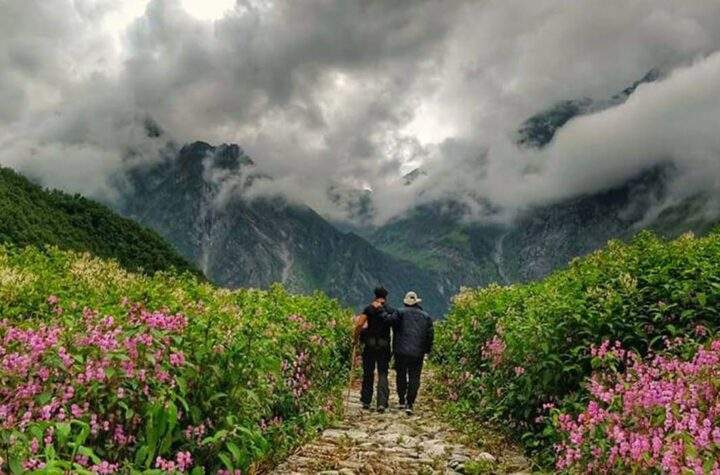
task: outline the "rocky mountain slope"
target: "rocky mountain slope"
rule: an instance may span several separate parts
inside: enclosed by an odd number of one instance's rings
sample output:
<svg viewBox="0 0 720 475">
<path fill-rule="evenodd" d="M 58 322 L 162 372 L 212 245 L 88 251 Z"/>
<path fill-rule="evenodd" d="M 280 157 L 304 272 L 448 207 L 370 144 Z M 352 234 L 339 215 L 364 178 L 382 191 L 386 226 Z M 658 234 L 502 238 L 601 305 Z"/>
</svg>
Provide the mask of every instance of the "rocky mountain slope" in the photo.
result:
<svg viewBox="0 0 720 475">
<path fill-rule="evenodd" d="M 358 307 L 367 302 L 373 288 L 380 283 L 390 289 L 392 302 L 398 303 L 402 293 L 413 288 L 422 295 L 430 312 L 441 315 L 449 298 L 433 269 L 422 269 L 409 262 L 382 252 L 357 235 L 341 232 L 308 207 L 291 204 L 281 198 L 249 198 L 243 192 L 253 180 L 268 178 L 258 175 L 251 159 L 236 145 L 223 145 L 215 147 L 203 142 L 196 142 L 176 150 L 170 147 L 161 162 L 139 165 L 130 171 L 129 180 L 132 187 L 126 190 L 120 212 L 153 228 L 173 243 L 182 254 L 198 265 L 211 280 L 221 285 L 231 287 L 249 286 L 265 287 L 279 281 L 293 291 L 306 292 L 322 290 L 348 304 Z"/>
<path fill-rule="evenodd" d="M 670 238 L 687 231 L 702 233 L 710 229 L 717 219 L 704 213 L 707 196 L 694 196 L 663 210 L 655 216 L 648 216 L 648 211 L 666 196 L 668 181 L 673 169 L 656 169 L 645 170 L 638 176 L 613 189 L 527 210 L 507 226 L 475 224 L 464 222 L 462 204 L 448 200 L 423 205 L 367 234 L 368 240 L 385 252 L 411 260 L 419 266 L 437 271 L 445 285 L 457 289 L 461 286 L 484 286 L 490 282 L 507 283 L 537 279 L 568 263 L 574 257 L 581 256 L 601 247 L 611 238 L 627 239 L 643 228 L 649 228 Z M 559 129 L 574 117 L 598 111 L 624 102 L 640 84 L 656 80 L 661 74 L 653 69 L 640 80 L 606 100 L 596 101 L 586 98 L 563 101 L 529 118 L 518 128 L 517 146 L 539 148 L 548 144 Z"/>
</svg>

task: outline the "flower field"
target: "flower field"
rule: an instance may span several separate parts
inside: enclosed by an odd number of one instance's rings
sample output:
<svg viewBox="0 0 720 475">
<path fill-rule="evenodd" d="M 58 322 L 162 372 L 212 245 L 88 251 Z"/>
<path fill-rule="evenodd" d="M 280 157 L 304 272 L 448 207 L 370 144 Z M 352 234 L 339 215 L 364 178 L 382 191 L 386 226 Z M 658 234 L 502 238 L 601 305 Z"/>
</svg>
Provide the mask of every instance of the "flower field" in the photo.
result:
<svg viewBox="0 0 720 475">
<path fill-rule="evenodd" d="M 720 340 L 713 340 L 710 344 L 695 349 L 693 357 L 687 358 L 681 355 L 691 348 L 675 348 L 666 355 L 654 355 L 645 361 L 636 353 L 625 350 L 618 344 L 609 350 L 607 342 L 593 351 L 604 368 L 594 373 L 589 384 L 591 400 L 577 417 L 554 410 L 552 417 L 561 432 L 563 442 L 557 445 L 558 459 L 555 467 L 574 471 L 639 473 L 651 471 L 675 474 L 687 473 L 719 475 L 720 468 Z M 618 366 L 626 366 L 625 371 L 618 371 Z M 679 350 L 680 355 L 670 355 Z"/>
<path fill-rule="evenodd" d="M 456 297 L 448 319 L 439 325 L 434 362 L 442 367 L 445 380 L 440 389 L 451 402 L 448 410 L 456 416 L 491 422 L 508 429 L 544 467 L 573 472 L 628 472 L 711 473 L 720 451 L 720 406 L 717 332 L 720 327 L 720 231 L 699 239 L 688 234 L 670 243 L 643 232 L 630 243 L 610 242 L 607 248 L 572 262 L 568 268 L 553 274 L 541 282 L 464 291 Z M 608 359 L 615 361 L 610 370 Z"/>
<path fill-rule="evenodd" d="M 0 473 L 214 473 L 228 474 L 252 472 L 296 445 L 304 436 L 326 424 L 338 405 L 341 388 L 346 381 L 349 356 L 348 312 L 324 295 L 294 296 L 277 287 L 268 291 L 219 289 L 190 275 L 157 274 L 148 276 L 129 273 L 115 263 L 65 251 L 0 247 Z"/>
</svg>

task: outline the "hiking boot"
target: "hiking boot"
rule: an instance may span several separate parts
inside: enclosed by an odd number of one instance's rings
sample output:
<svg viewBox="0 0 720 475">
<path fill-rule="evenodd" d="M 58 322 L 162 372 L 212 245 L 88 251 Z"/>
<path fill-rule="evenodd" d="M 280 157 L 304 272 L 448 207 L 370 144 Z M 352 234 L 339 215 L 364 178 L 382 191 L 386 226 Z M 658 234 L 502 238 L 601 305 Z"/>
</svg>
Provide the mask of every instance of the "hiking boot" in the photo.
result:
<svg viewBox="0 0 720 475">
<path fill-rule="evenodd" d="M 405 409 L 405 414 L 409 416 L 411 416 L 414 414 L 413 410 L 413 406 L 408 405 Z"/>
<path fill-rule="evenodd" d="M 407 406 L 405 402 L 399 402 L 397 406 L 397 409 L 403 411 L 401 410 L 405 410 L 407 407 Z"/>
<path fill-rule="evenodd" d="M 371 408 L 370 404 L 366 403 L 363 403 L 362 405 L 362 409 L 365 410 L 371 410 Z"/>
<path fill-rule="evenodd" d="M 385 406 L 380 406 L 377 408 L 377 412 L 382 414 L 383 413 L 387 410 L 387 407 Z"/>
</svg>

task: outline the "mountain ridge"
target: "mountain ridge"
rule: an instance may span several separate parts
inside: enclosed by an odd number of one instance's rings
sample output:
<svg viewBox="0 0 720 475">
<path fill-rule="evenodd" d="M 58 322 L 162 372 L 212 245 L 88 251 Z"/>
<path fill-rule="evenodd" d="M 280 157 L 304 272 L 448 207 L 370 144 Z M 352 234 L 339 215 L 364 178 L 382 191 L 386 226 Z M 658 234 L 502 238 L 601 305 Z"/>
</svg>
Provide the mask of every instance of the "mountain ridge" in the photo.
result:
<svg viewBox="0 0 720 475">
<path fill-rule="evenodd" d="M 244 192 L 254 179 L 260 178 L 251 160 L 239 146 L 225 144 L 215 147 L 203 142 L 194 142 L 166 153 L 162 160 L 149 164 L 140 164 L 128 172 L 130 187 L 126 188 L 118 210 L 123 214 L 153 228 L 176 246 L 185 257 L 194 262 L 216 283 L 233 288 L 242 286 L 267 287 L 276 281 L 284 284 L 292 291 L 305 293 L 321 290 L 358 309 L 371 298 L 373 288 L 378 285 L 387 286 L 396 302 L 406 290 L 414 289 L 422 295 L 431 313 L 440 317 L 449 298 L 432 270 L 422 269 L 409 262 L 379 251 L 362 237 L 352 233 L 343 233 L 307 206 L 290 203 L 280 197 L 247 197 Z M 222 193 L 229 185 L 233 192 Z"/>
</svg>

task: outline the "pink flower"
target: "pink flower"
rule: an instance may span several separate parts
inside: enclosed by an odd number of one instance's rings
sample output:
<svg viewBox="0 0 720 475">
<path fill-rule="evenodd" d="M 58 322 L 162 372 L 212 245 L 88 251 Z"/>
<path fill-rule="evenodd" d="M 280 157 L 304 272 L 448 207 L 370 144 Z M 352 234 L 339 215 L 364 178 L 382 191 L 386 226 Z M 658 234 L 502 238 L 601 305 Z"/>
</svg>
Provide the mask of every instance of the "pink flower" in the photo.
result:
<svg viewBox="0 0 720 475">
<path fill-rule="evenodd" d="M 190 452 L 184 451 L 186 452 L 178 452 L 176 455 L 176 459 L 178 468 L 182 471 L 187 471 L 192 465 L 192 458 Z"/>
<path fill-rule="evenodd" d="M 161 470 L 168 472 L 175 472 L 176 468 L 175 462 L 171 460 L 167 460 L 159 456 L 158 456 L 155 463 L 155 467 Z"/>
<path fill-rule="evenodd" d="M 101 475 L 111 474 L 116 473 L 119 467 L 119 464 L 112 464 L 106 461 L 102 461 L 100 464 L 96 464 L 91 467 L 90 470 L 95 472 Z"/>
<path fill-rule="evenodd" d="M 58 355 L 62 361 L 65 366 L 69 368 L 72 365 L 73 361 L 71 357 L 67 352 L 66 348 L 61 346 L 58 350 Z"/>
<path fill-rule="evenodd" d="M 49 427 L 46 431 L 45 438 L 44 436 L 44 441 L 45 445 L 51 445 L 53 442 L 54 431 L 54 427 Z"/>
<path fill-rule="evenodd" d="M 185 364 L 185 358 L 183 352 L 174 352 L 176 353 L 171 353 L 169 357 L 170 364 L 177 367 L 182 366 Z"/>
<path fill-rule="evenodd" d="M 84 413 L 83 409 L 82 409 L 76 404 L 72 404 L 70 410 L 72 415 L 76 418 L 80 418 Z"/>
<path fill-rule="evenodd" d="M 503 358 L 503 354 L 505 350 L 506 346 L 504 342 L 497 336 L 499 335 L 494 335 L 490 341 L 486 342 L 482 349 L 482 353 L 491 361 L 491 365 L 495 368 L 499 366 L 502 362 Z"/>
<path fill-rule="evenodd" d="M 26 460 L 22 465 L 25 470 L 30 471 L 41 469 L 45 467 L 45 464 L 39 460 L 34 458 L 29 458 L 31 459 Z"/>
</svg>

